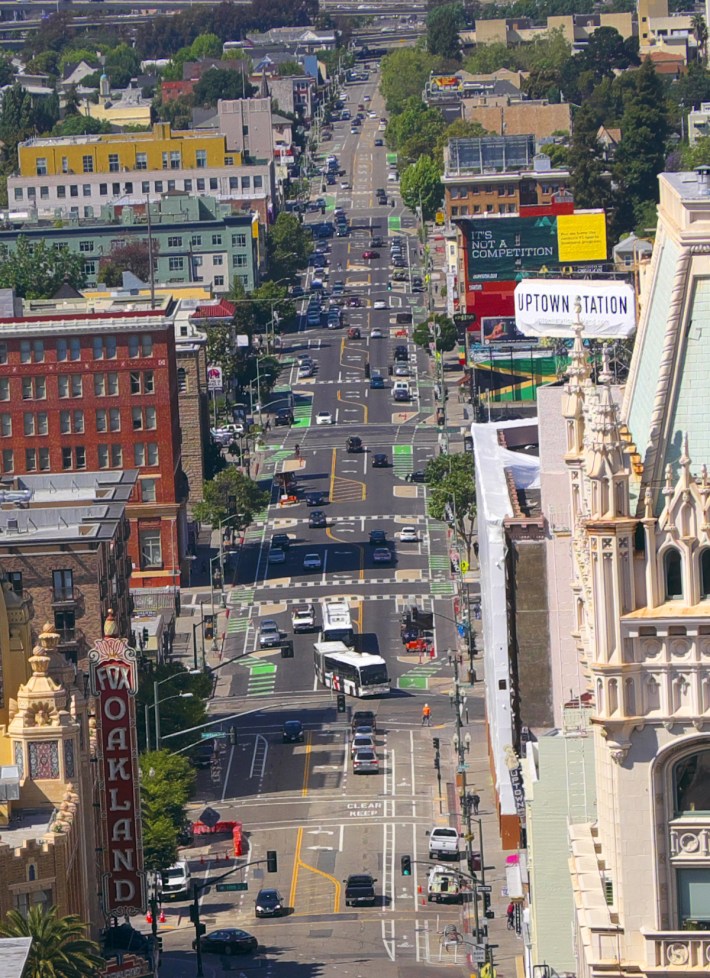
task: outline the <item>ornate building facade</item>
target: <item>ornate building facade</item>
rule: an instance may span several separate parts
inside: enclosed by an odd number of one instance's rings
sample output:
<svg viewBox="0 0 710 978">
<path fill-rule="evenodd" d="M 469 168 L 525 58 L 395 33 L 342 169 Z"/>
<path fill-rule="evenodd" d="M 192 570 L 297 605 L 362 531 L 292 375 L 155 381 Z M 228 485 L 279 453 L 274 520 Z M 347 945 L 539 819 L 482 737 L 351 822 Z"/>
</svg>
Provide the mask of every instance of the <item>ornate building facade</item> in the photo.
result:
<svg viewBox="0 0 710 978">
<path fill-rule="evenodd" d="M 710 346 L 710 189 L 701 173 L 662 175 L 660 218 L 644 309 L 623 404 L 615 397 L 606 361 L 595 384 L 578 327 L 562 409 L 566 430 L 565 463 L 569 474 L 577 648 L 593 698 L 597 815 L 595 821 L 569 825 L 577 973 L 580 977 L 634 975 L 687 977 L 710 972 L 710 480 L 705 462 L 710 461 L 710 431 L 705 408 Z"/>
</svg>

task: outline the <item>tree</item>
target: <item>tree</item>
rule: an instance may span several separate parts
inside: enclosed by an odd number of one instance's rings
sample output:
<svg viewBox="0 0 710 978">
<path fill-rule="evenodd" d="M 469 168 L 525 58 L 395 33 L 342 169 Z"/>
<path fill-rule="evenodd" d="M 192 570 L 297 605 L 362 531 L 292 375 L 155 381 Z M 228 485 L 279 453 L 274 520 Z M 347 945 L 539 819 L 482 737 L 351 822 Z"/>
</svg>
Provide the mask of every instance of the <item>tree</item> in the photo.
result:
<svg viewBox="0 0 710 978">
<path fill-rule="evenodd" d="M 146 868 L 155 871 L 167 868 L 177 860 L 177 847 L 180 834 L 187 819 L 185 807 L 194 789 L 195 776 L 186 756 L 173 754 L 166 750 L 142 753 L 139 759 L 141 782 L 141 810 L 143 830 L 143 854 Z M 203 675 L 200 679 L 210 683 L 209 677 Z M 194 735 L 189 735 L 189 739 L 194 739 Z"/>
<path fill-rule="evenodd" d="M 448 59 L 460 60 L 461 52 L 461 46 L 459 32 L 464 25 L 463 9 L 459 4 L 453 3 L 440 6 L 430 9 L 427 18 L 427 49 L 430 54 Z"/>
<path fill-rule="evenodd" d="M 603 157 L 602 148 L 597 137 L 599 127 L 598 118 L 588 106 L 583 106 L 575 116 L 569 156 L 572 190 L 576 206 L 580 208 L 595 208 L 608 206 L 611 196 L 609 167 Z"/>
<path fill-rule="evenodd" d="M 474 523 L 476 512 L 476 499 L 473 466 L 473 457 L 469 452 L 468 453 L 443 454 L 430 459 L 426 467 L 426 477 L 429 488 L 428 501 L 429 515 L 434 519 L 451 523 L 465 544 L 469 561 L 474 531 Z"/>
<path fill-rule="evenodd" d="M 27 963 L 23 971 L 24 978 L 91 978 L 100 974 L 107 963 L 100 955 L 98 945 L 86 936 L 86 926 L 77 915 L 58 916 L 56 907 L 45 908 L 39 904 L 31 905 L 26 916 L 16 910 L 9 910 L 0 925 L 0 936 L 7 938 L 32 937 Z"/>
<path fill-rule="evenodd" d="M 663 170 L 669 126 L 665 95 L 662 83 L 655 70 L 651 61 L 647 58 L 635 76 L 636 90 L 625 110 L 621 124 L 622 137 L 615 156 L 614 176 L 622 194 L 622 200 L 636 212 L 649 200 L 658 201 L 658 174 Z"/>
<path fill-rule="evenodd" d="M 235 334 L 243 331 L 231 324 L 219 323 L 207 323 L 205 327 L 207 335 L 207 359 L 209 364 L 220 366 L 223 372 L 225 381 L 230 383 L 236 376 L 239 369 L 240 356 L 235 350 Z M 253 323 L 248 326 L 253 330 Z M 246 335 L 251 336 L 251 332 Z"/>
<path fill-rule="evenodd" d="M 401 198 L 412 211 L 421 206 L 424 220 L 432 220 L 443 200 L 443 187 L 441 183 L 439 167 L 435 161 L 429 156 L 421 156 L 416 162 L 406 168 L 401 176 L 400 187 Z"/>
<path fill-rule="evenodd" d="M 413 342 L 430 353 L 432 344 L 436 338 L 436 350 L 440 353 L 449 352 L 455 348 L 458 341 L 458 333 L 455 323 L 450 318 L 443 314 L 436 314 L 430 322 L 419 324 L 413 332 Z"/>
<path fill-rule="evenodd" d="M 503 68 L 517 70 L 522 67 L 518 49 L 510 48 L 504 42 L 497 42 L 480 46 L 465 60 L 464 69 L 473 74 L 488 74 Z"/>
<path fill-rule="evenodd" d="M 142 837 L 144 865 L 147 870 L 158 872 L 168 868 L 178 860 L 178 830 L 168 818 L 158 812 L 154 814 L 143 811 L 142 816 Z"/>
<path fill-rule="evenodd" d="M 710 165 L 710 136 L 698 138 L 693 146 L 685 145 L 682 149 L 680 155 L 680 169 L 688 171 L 694 170 L 697 166 L 705 166 Z"/>
<path fill-rule="evenodd" d="M 106 52 L 104 59 L 104 70 L 113 88 L 124 88 L 128 86 L 132 78 L 137 77 L 140 73 L 140 57 L 136 49 L 124 43 L 122 43 Z"/>
<path fill-rule="evenodd" d="M 223 44 L 219 37 L 213 33 L 202 33 L 196 37 L 189 48 L 189 52 L 190 56 L 187 60 L 199 60 L 209 58 L 219 58 L 222 56 Z"/>
<path fill-rule="evenodd" d="M 703 65 L 707 60 L 708 27 L 702 14 L 697 13 L 693 16 L 691 24 L 694 36 L 697 44 L 701 62 Z"/>
<path fill-rule="evenodd" d="M 392 115 L 401 111 L 409 98 L 420 99 L 425 84 L 431 73 L 441 65 L 440 59 L 426 52 L 413 49 L 401 49 L 390 53 L 382 59 L 380 74 L 380 89 L 385 100 L 388 112 Z"/>
<path fill-rule="evenodd" d="M 306 266 L 311 249 L 311 240 L 295 214 L 281 211 L 269 229 L 267 237 L 267 249 L 269 260 L 269 266 L 273 279 L 277 281 L 281 279 L 292 279 L 298 271 Z"/>
<path fill-rule="evenodd" d="M 704 65 L 694 61 L 688 67 L 687 73 L 681 76 L 673 85 L 671 91 L 674 102 L 686 110 L 693 108 L 699 108 L 700 104 L 710 100 L 710 75 Z"/>
<path fill-rule="evenodd" d="M 258 484 L 231 466 L 219 473 L 211 480 L 204 484 L 204 498 L 193 507 L 194 517 L 201 523 L 210 523 L 214 529 L 229 516 L 238 514 L 240 518 L 236 521 L 241 528 L 248 526 L 259 511 L 268 505 L 270 493 L 261 489 Z"/>
<path fill-rule="evenodd" d="M 401 166 L 406 166 L 414 162 L 424 154 L 430 154 L 432 145 L 438 142 L 446 128 L 446 122 L 439 110 L 426 107 L 421 98 L 410 99 L 401 112 L 393 117 L 388 124 L 386 136 L 388 146 L 398 152 Z"/>
<path fill-rule="evenodd" d="M 237 70 L 215 68 L 213 67 L 206 70 L 195 86 L 193 92 L 194 101 L 196 105 L 207 106 L 216 106 L 220 99 L 231 100 L 251 97 L 255 90 L 245 79 L 242 73 Z"/>
<path fill-rule="evenodd" d="M 99 272 L 99 279 L 109 287 L 116 287 L 122 285 L 124 271 L 130 271 L 143 282 L 150 282 L 150 244 L 148 239 L 134 239 L 113 246 L 108 256 L 100 261 Z M 157 254 L 157 245 L 154 240 L 152 247 L 154 259 Z"/>
<path fill-rule="evenodd" d="M 278 65 L 278 73 L 280 77 L 303 76 L 305 73 L 303 66 L 296 61 L 292 60 L 287 60 Z"/>
<path fill-rule="evenodd" d="M 83 255 L 71 252 L 65 244 L 56 249 L 43 240 L 31 241 L 24 235 L 19 235 L 13 251 L 6 245 L 0 245 L 0 288 L 14 288 L 18 297 L 33 299 L 51 298 L 63 283 L 67 282 L 75 288 L 82 289 L 86 283 Z"/>
</svg>

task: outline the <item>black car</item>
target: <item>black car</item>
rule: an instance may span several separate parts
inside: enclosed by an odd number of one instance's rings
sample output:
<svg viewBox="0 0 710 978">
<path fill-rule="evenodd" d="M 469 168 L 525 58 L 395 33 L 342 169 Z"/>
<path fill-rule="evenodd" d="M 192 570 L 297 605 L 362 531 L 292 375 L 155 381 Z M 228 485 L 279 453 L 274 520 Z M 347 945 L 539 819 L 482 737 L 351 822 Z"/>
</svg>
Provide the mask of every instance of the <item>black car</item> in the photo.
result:
<svg viewBox="0 0 710 978">
<path fill-rule="evenodd" d="M 323 528 L 327 526 L 327 520 L 325 514 L 322 510 L 313 510 L 309 515 L 309 528 Z"/>
<path fill-rule="evenodd" d="M 387 545 L 386 533 L 384 530 L 376 529 L 369 532 L 369 544 L 382 547 Z"/>
<path fill-rule="evenodd" d="M 304 733 L 303 726 L 300 720 L 286 720 L 283 725 L 282 734 L 283 742 L 302 742 L 304 739 Z"/>
<path fill-rule="evenodd" d="M 317 491 L 306 493 L 306 503 L 308 507 L 316 507 L 322 505 L 326 501 L 324 493 Z"/>
<path fill-rule="evenodd" d="M 345 906 L 352 906 L 366 905 L 373 906 L 376 901 L 376 897 L 374 885 L 377 880 L 368 874 L 356 874 L 348 877 L 345 881 Z"/>
<path fill-rule="evenodd" d="M 274 889 L 269 888 L 260 890 L 257 895 L 255 902 L 255 915 L 257 918 L 279 916 L 283 915 L 285 909 L 283 903 L 283 899 L 278 891 Z"/>
<path fill-rule="evenodd" d="M 200 769 L 210 768 L 214 750 L 214 740 L 206 740 L 195 746 L 188 755 L 189 763 L 194 767 Z"/>
<path fill-rule="evenodd" d="M 351 721 L 351 730 L 354 735 L 360 727 L 364 726 L 369 727 L 374 731 L 376 731 L 376 714 L 370 710 L 358 710 L 353 713 Z"/>
<path fill-rule="evenodd" d="M 426 472 L 423 470 L 416 470 L 406 476 L 406 481 L 410 482 L 421 483 L 426 483 Z"/>
<path fill-rule="evenodd" d="M 349 453 L 358 453 L 363 451 L 363 444 L 361 438 L 354 436 L 349 436 L 346 441 L 346 451 Z"/>
<path fill-rule="evenodd" d="M 274 421 L 275 426 L 290 426 L 294 421 L 294 417 L 293 412 L 289 409 L 280 409 L 275 416 Z"/>
<path fill-rule="evenodd" d="M 409 355 L 406 347 L 398 346 L 394 353 L 394 360 L 400 362 L 407 362 L 409 359 Z"/>
<path fill-rule="evenodd" d="M 280 548 L 285 550 L 289 549 L 291 541 L 289 535 L 285 533 L 276 533 L 271 540 L 271 546 L 275 548 Z"/>
<path fill-rule="evenodd" d="M 227 956 L 242 953 L 251 953 L 257 950 L 258 944 L 256 937 L 243 930 L 236 928 L 223 928 L 199 937 L 201 952 L 208 952 L 221 953 Z M 191 943 L 194 950 L 196 947 L 196 939 Z"/>
<path fill-rule="evenodd" d="M 291 296 L 295 298 L 301 297 L 305 295 L 305 292 L 302 286 L 298 285 L 294 285 L 291 289 Z"/>
<path fill-rule="evenodd" d="M 383 247 L 384 243 L 383 238 L 378 236 L 373 236 L 370 243 L 373 248 Z"/>
<path fill-rule="evenodd" d="M 388 467 L 389 462 L 387 454 L 381 453 L 377 453 L 373 455 L 372 464 L 373 467 Z"/>
</svg>

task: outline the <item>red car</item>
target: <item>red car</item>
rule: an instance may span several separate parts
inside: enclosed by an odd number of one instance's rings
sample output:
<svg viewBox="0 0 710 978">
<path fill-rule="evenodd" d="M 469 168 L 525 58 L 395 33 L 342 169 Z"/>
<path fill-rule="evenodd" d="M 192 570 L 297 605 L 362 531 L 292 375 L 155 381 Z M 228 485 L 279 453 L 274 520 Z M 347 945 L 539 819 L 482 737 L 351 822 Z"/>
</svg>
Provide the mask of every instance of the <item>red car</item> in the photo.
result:
<svg viewBox="0 0 710 978">
<path fill-rule="evenodd" d="M 380 253 L 376 251 L 372 250 L 367 250 L 362 253 L 362 259 L 370 260 L 371 259 L 375 259 L 380 257 Z"/>
</svg>

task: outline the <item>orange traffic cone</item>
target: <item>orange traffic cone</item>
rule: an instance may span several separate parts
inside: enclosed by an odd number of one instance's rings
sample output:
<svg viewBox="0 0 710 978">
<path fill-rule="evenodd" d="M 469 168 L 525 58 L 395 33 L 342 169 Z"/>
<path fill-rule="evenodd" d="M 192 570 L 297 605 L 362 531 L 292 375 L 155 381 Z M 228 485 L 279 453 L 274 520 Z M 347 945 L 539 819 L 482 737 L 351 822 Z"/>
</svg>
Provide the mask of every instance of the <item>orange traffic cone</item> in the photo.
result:
<svg viewBox="0 0 710 978">
<path fill-rule="evenodd" d="M 150 908 L 146 914 L 145 920 L 147 924 L 152 924 L 153 920 L 151 911 Z"/>
<path fill-rule="evenodd" d="M 164 910 L 161 908 L 159 916 L 159 922 L 161 923 L 165 923 L 166 921 L 166 916 Z"/>
</svg>

